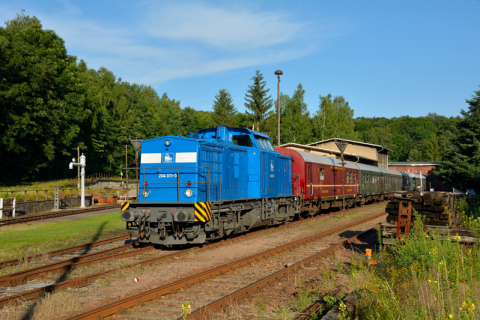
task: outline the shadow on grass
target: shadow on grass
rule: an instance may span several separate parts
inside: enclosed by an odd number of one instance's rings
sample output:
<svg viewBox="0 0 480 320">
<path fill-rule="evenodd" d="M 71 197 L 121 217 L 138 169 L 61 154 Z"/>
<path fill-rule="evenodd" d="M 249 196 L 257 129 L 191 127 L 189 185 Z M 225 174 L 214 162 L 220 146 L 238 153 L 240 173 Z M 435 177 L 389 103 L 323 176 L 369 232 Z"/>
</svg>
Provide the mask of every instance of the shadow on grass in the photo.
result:
<svg viewBox="0 0 480 320">
<path fill-rule="evenodd" d="M 88 254 L 91 248 L 91 244 L 84 249 L 79 256 L 75 257 L 71 263 L 67 265 L 64 271 L 55 282 L 55 284 L 65 281 L 71 273 L 73 269 L 72 265 L 80 261 L 80 259 L 83 255 Z M 33 319 L 35 307 L 36 307 L 39 301 L 37 301 L 30 305 L 29 307 L 21 318 L 23 320 L 28 320 Z M 108 221 L 104 221 L 100 226 L 95 234 L 92 238 L 90 242 L 94 242 L 99 240 Z M 50 285 L 43 288 L 45 289 L 43 294 L 50 293 L 55 291 L 54 285 Z"/>
</svg>

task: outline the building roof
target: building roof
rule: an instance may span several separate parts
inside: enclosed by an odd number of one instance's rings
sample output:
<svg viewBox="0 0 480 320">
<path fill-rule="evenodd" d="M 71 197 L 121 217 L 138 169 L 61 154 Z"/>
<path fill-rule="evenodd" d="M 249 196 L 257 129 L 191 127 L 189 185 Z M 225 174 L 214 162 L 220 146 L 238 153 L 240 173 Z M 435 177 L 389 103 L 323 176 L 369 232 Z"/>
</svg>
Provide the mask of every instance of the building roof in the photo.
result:
<svg viewBox="0 0 480 320">
<path fill-rule="evenodd" d="M 308 144 L 308 146 L 316 145 L 319 144 L 332 141 L 339 141 L 343 140 L 352 144 L 356 144 L 368 146 L 377 148 L 378 149 L 386 150 L 391 152 L 392 150 L 389 149 L 380 145 L 366 143 L 364 142 L 355 141 L 351 140 L 336 138 L 332 138 L 330 139 L 324 140 Z"/>
<path fill-rule="evenodd" d="M 283 148 L 294 147 L 306 149 L 315 150 L 320 152 L 324 152 L 338 155 L 340 156 L 341 154 L 339 150 L 332 150 L 324 148 L 317 147 L 309 145 L 305 145 L 294 143 L 287 143 L 279 146 Z M 365 157 L 359 156 L 355 154 L 345 152 L 343 156 L 347 156 L 354 157 L 360 160 L 360 159 L 367 160 L 371 162 L 375 162 L 378 163 L 378 160 Z"/>
<path fill-rule="evenodd" d="M 389 162 L 388 165 L 391 166 L 425 166 L 440 165 L 439 162 L 431 162 L 425 161 L 427 162 Z"/>
</svg>

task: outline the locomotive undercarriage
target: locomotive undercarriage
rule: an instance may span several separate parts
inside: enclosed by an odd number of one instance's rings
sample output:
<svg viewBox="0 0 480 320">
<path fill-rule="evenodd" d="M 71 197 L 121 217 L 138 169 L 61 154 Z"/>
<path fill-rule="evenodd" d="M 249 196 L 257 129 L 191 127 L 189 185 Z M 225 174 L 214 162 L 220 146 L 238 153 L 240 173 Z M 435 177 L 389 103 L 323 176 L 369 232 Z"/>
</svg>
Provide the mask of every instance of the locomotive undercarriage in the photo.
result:
<svg viewBox="0 0 480 320">
<path fill-rule="evenodd" d="M 203 244 L 207 241 L 226 237 L 232 235 L 247 232 L 252 229 L 268 225 L 281 224 L 293 220 L 296 214 L 300 212 L 299 199 L 295 196 L 286 197 L 224 201 L 208 202 L 209 211 L 206 221 L 198 221 L 198 217 L 194 203 L 130 203 L 129 208 L 122 212 L 122 220 L 127 222 L 127 229 L 131 232 L 133 237 L 138 237 L 140 241 L 163 245 Z"/>
</svg>

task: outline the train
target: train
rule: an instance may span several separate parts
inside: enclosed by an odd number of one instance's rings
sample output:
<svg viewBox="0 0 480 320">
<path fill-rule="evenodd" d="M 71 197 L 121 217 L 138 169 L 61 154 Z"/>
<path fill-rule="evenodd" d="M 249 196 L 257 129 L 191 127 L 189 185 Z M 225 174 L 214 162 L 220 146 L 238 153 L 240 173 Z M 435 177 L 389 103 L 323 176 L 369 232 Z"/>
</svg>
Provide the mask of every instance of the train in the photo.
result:
<svg viewBox="0 0 480 320">
<path fill-rule="evenodd" d="M 252 229 L 280 224 L 320 214 L 324 210 L 343 207 L 343 195 L 346 207 L 352 207 L 371 202 L 376 202 L 391 198 L 395 191 L 414 191 L 423 183 L 420 176 L 354 162 L 345 161 L 343 167 L 339 159 L 292 149 L 274 147 L 268 135 L 248 129 L 221 126 L 214 128 L 202 129 L 188 137 L 176 136 L 166 136 L 142 141 L 139 173 L 137 202 L 121 202 L 121 219 L 126 222 L 126 229 L 141 242 L 170 246 L 202 244 L 209 241 L 247 232 Z"/>
</svg>

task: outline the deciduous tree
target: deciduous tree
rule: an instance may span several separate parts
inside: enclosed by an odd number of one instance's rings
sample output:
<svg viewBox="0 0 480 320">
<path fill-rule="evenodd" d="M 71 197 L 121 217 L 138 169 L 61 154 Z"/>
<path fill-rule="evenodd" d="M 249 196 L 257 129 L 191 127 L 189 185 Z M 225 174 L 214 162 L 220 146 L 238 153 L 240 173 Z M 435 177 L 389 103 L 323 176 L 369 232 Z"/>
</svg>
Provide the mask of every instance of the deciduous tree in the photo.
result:
<svg viewBox="0 0 480 320">
<path fill-rule="evenodd" d="M 338 96 L 332 99 L 332 95 L 328 94 L 327 96 L 320 96 L 320 105 L 314 120 L 315 125 L 316 137 L 321 140 L 337 137 L 354 140 L 356 139 L 356 134 L 354 130 L 355 124 L 353 119 L 354 111 L 350 107 L 348 102 L 346 102 L 343 96 Z"/>
</svg>

